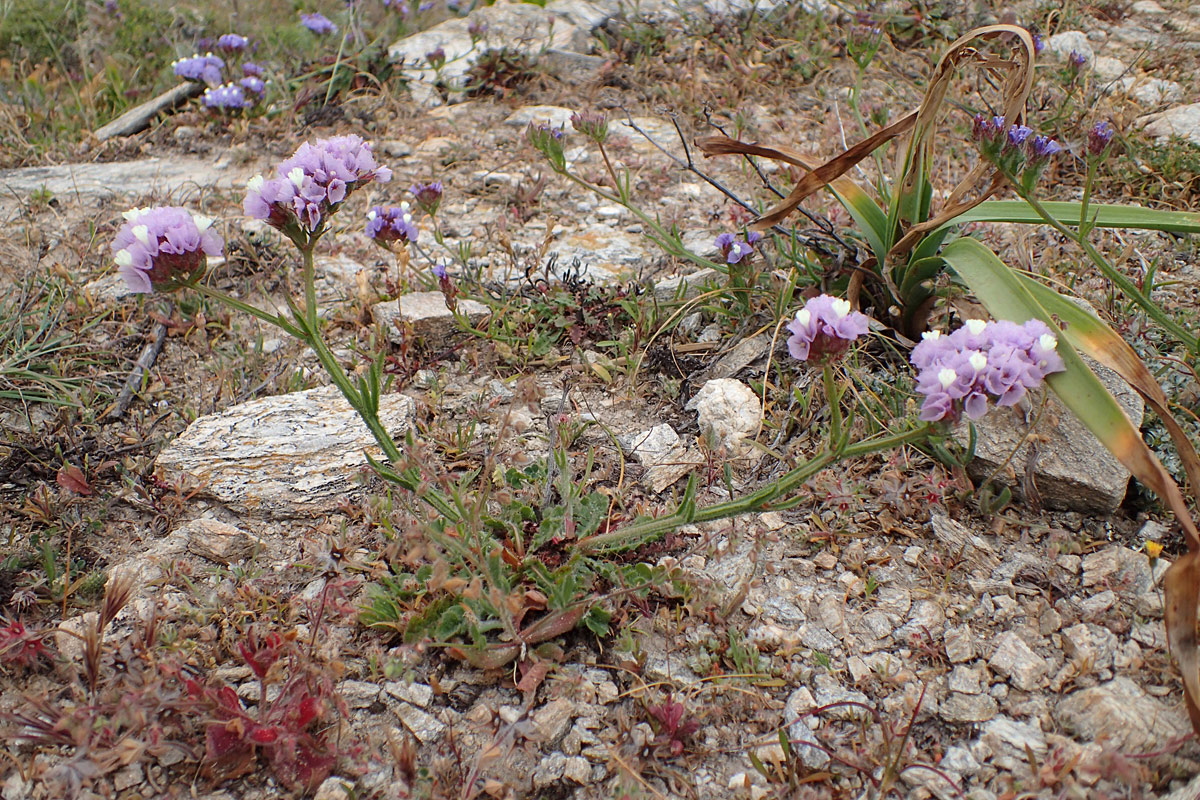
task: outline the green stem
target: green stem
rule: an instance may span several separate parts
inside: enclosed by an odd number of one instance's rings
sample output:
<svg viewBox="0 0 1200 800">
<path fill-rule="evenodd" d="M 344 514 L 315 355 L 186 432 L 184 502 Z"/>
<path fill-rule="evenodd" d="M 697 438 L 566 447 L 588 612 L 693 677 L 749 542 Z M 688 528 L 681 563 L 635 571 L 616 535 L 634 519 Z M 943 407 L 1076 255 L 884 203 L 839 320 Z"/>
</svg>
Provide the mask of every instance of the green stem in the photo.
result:
<svg viewBox="0 0 1200 800">
<path fill-rule="evenodd" d="M 1083 193 L 1081 202 L 1080 217 L 1078 229 L 1080 236 L 1086 235 L 1090 229 L 1088 225 L 1087 213 L 1090 201 L 1092 186 L 1095 178 L 1096 170 L 1096 161 L 1089 158 L 1087 175 L 1083 188 Z"/>
<path fill-rule="evenodd" d="M 1195 337 L 1175 321 L 1140 291 L 1134 283 L 1105 259 L 1087 238 L 1065 226 L 1049 213 L 1032 195 L 1023 194 L 1023 199 L 1052 227 L 1082 248 L 1094 265 L 1128 297 L 1132 300 L 1151 318 L 1168 331 L 1193 352 L 1200 351 L 1200 345 Z"/>
<path fill-rule="evenodd" d="M 798 488 L 819 472 L 843 459 L 857 457 L 916 442 L 926 437 L 935 429 L 931 423 L 917 428 L 861 441 L 854 444 L 840 447 L 836 444 L 823 450 L 816 456 L 793 469 L 775 481 L 744 497 L 697 509 L 684 509 L 662 517 L 637 521 L 616 531 L 591 537 L 579 543 L 581 550 L 593 552 L 636 545 L 653 539 L 686 524 L 706 522 L 769 510 L 773 502 Z"/>
<path fill-rule="evenodd" d="M 830 417 L 829 442 L 831 447 L 836 447 L 841 438 L 842 420 L 840 405 L 840 392 L 834 378 L 832 365 L 828 364 L 823 367 L 823 380 L 827 403 L 829 407 Z"/>
<path fill-rule="evenodd" d="M 200 294 L 211 299 L 248 314 L 258 319 L 283 330 L 291 336 L 304 339 L 304 332 L 280 315 L 274 314 L 237 299 L 219 290 L 198 283 L 192 287 Z"/>
</svg>

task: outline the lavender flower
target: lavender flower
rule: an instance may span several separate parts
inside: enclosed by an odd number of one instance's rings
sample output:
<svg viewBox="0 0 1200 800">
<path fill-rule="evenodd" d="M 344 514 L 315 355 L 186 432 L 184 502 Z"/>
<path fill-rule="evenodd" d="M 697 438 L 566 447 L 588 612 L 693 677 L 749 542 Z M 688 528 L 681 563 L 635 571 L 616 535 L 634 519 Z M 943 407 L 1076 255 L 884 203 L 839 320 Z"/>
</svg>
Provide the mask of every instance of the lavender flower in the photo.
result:
<svg viewBox="0 0 1200 800">
<path fill-rule="evenodd" d="M 418 206 L 424 211 L 431 216 L 435 215 L 439 206 L 443 193 L 443 185 L 441 181 L 434 181 L 429 183 L 418 182 L 410 187 L 409 191 L 414 197 Z"/>
<path fill-rule="evenodd" d="M 105 0 L 104 5 L 105 11 L 111 15 L 119 15 L 119 8 L 117 0 Z"/>
<path fill-rule="evenodd" d="M 1035 55 L 1039 54 L 1045 49 L 1045 42 L 1042 36 L 1037 33 L 1033 33 L 1031 38 L 1033 42 L 1034 50 Z"/>
<path fill-rule="evenodd" d="M 1007 138 L 1008 144 L 1012 147 L 1018 148 L 1022 146 L 1033 132 L 1030 127 L 1023 125 L 1012 125 L 1007 132 Z"/>
<path fill-rule="evenodd" d="M 719 234 L 714 241 L 714 247 L 720 250 L 727 264 L 737 264 L 745 257 L 751 255 L 754 251 L 753 245 L 763 238 L 760 232 L 750 232 L 744 241 L 737 239 L 730 233 Z"/>
<path fill-rule="evenodd" d="M 1115 134 L 1115 130 L 1111 124 L 1107 121 L 1102 121 L 1098 123 L 1089 131 L 1087 148 L 1089 153 L 1094 156 L 1100 156 L 1104 154 L 1109 146 Z"/>
<path fill-rule="evenodd" d="M 446 54 L 444 49 L 440 46 L 435 49 L 425 54 L 425 58 L 432 69 L 439 70 L 446 63 Z"/>
<path fill-rule="evenodd" d="M 210 53 L 203 55 L 197 55 L 172 62 L 173 74 L 187 80 L 202 81 L 211 85 L 220 84 L 225 63 L 221 58 Z"/>
<path fill-rule="evenodd" d="M 229 111 L 242 110 L 254 104 L 247 99 L 243 86 L 233 83 L 229 83 L 218 87 L 212 87 L 205 91 L 203 98 L 203 102 L 206 108 L 229 112 Z"/>
<path fill-rule="evenodd" d="M 795 359 L 821 364 L 826 364 L 838 359 L 847 351 L 854 340 L 868 332 L 868 319 L 864 314 L 852 311 L 849 301 L 823 294 L 810 299 L 787 326 L 792 335 L 787 340 L 789 352 Z"/>
<path fill-rule="evenodd" d="M 338 30 L 338 26 L 322 14 L 318 12 L 311 13 L 301 13 L 301 24 L 315 34 L 322 35 L 334 33 Z"/>
<path fill-rule="evenodd" d="M 247 48 L 249 44 L 249 38 L 232 32 L 219 37 L 216 43 L 217 47 L 224 52 L 229 53 L 241 52 Z"/>
<path fill-rule="evenodd" d="M 597 112 L 576 112 L 571 117 L 571 123 L 575 130 L 591 139 L 598 144 L 602 145 L 607 140 L 608 130 L 607 119 L 604 114 Z"/>
<path fill-rule="evenodd" d="M 445 263 L 441 261 L 437 261 L 433 265 L 431 269 L 435 277 L 439 278 L 439 281 L 447 278 L 447 267 Z"/>
<path fill-rule="evenodd" d="M 419 3 L 418 8 L 418 12 L 421 13 L 431 10 L 434 6 L 433 0 L 425 0 Z"/>
<path fill-rule="evenodd" d="M 111 245 L 115 262 L 130 291 L 137 293 L 149 293 L 154 290 L 169 291 L 194 283 L 204 275 L 208 256 L 220 255 L 225 243 L 212 228 L 212 219 L 200 216 L 194 216 L 185 209 L 176 207 L 134 208 L 124 214 L 126 222 L 119 230 Z"/>
<path fill-rule="evenodd" d="M 255 63 L 250 61 L 246 61 L 242 65 L 243 76 L 262 78 L 264 73 L 262 67 Z"/>
<path fill-rule="evenodd" d="M 1032 162 L 1043 162 L 1047 161 L 1052 157 L 1064 151 L 1064 147 L 1049 137 L 1038 135 L 1029 142 L 1027 148 L 1029 157 Z"/>
<path fill-rule="evenodd" d="M 398 207 L 375 206 L 367 213 L 366 234 L 376 242 L 386 246 L 393 242 L 405 243 L 415 241 L 418 236 L 418 229 L 414 223 L 409 204 L 405 202 Z"/>
<path fill-rule="evenodd" d="M 1077 73 L 1087 62 L 1087 59 L 1085 55 L 1073 50 L 1072 49 L 1067 59 L 1068 67 Z"/>
<path fill-rule="evenodd" d="M 473 19 L 468 23 L 467 31 L 473 42 L 483 38 L 486 34 L 488 30 L 488 26 L 486 22 L 478 19 Z"/>
<path fill-rule="evenodd" d="M 247 76 L 237 81 L 238 85 L 246 91 L 256 96 L 256 99 L 261 99 L 265 93 L 265 82 L 258 77 L 254 76 Z"/>
<path fill-rule="evenodd" d="M 927 421 L 955 419 L 964 411 L 969 419 L 978 419 L 986 413 L 989 396 L 996 398 L 997 405 L 1012 406 L 1021 400 L 1028 390 L 1040 385 L 1047 374 L 1062 371 L 1065 367 L 1056 350 L 1057 340 L 1047 325 L 1036 319 L 1021 325 L 1008 321 L 992 322 L 970 320 L 947 337 L 935 331 L 924 334 L 922 341 L 913 350 L 910 360 L 918 368 L 917 391 L 925 396 L 920 418 Z"/>
<path fill-rule="evenodd" d="M 531 123 L 526 130 L 527 140 L 538 150 L 543 153 L 557 171 L 562 172 L 566 167 L 566 162 L 563 144 L 565 133 L 562 128 L 557 128 L 543 122 L 543 123 Z"/>
<path fill-rule="evenodd" d="M 277 166 L 277 177 L 269 180 L 259 176 L 250 180 L 244 204 L 245 213 L 253 218 L 262 219 L 283 232 L 301 248 L 310 248 L 323 231 L 323 224 L 351 192 L 371 181 L 388 182 L 392 177 L 391 169 L 376 164 L 370 145 L 355 134 L 301 144 L 292 157 Z"/>
</svg>

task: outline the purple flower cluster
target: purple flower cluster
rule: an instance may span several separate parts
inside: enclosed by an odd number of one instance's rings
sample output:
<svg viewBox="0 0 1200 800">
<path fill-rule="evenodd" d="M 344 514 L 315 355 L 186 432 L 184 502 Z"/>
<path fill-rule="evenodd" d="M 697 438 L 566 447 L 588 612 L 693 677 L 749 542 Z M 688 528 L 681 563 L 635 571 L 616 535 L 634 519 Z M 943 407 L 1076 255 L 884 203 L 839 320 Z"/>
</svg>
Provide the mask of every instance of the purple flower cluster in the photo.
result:
<svg viewBox="0 0 1200 800">
<path fill-rule="evenodd" d="M 243 76 L 262 78 L 264 73 L 262 67 L 255 63 L 250 61 L 246 61 L 242 65 Z"/>
<path fill-rule="evenodd" d="M 429 183 L 418 182 L 412 185 L 409 190 L 413 196 L 419 208 L 431 216 L 435 215 L 440 204 L 444 189 L 442 181 L 433 181 Z"/>
<path fill-rule="evenodd" d="M 154 290 L 170 290 L 193 283 L 203 276 L 208 256 L 220 255 L 225 243 L 212 228 L 212 219 L 193 215 L 185 209 L 177 207 L 135 208 L 123 214 L 126 222 L 119 230 L 111 246 L 116 264 L 130 291 L 137 293 L 148 293 Z"/>
<path fill-rule="evenodd" d="M 213 85 L 220 84 L 225 63 L 220 57 L 207 53 L 177 60 L 172 63 L 173 74 L 186 80 L 201 81 Z"/>
<path fill-rule="evenodd" d="M 400 206 L 375 206 L 367 214 L 366 234 L 377 243 L 388 245 L 393 242 L 407 243 L 417 240 L 418 230 L 415 224 L 407 202 L 403 202 Z"/>
<path fill-rule="evenodd" d="M 334 33 L 338 30 L 338 26 L 322 14 L 318 12 L 311 13 L 301 13 L 301 24 L 314 34 L 323 35 Z"/>
<path fill-rule="evenodd" d="M 1087 57 L 1079 52 L 1072 50 L 1068 56 L 1067 60 L 1068 66 L 1073 72 L 1078 72 L 1087 62 Z"/>
<path fill-rule="evenodd" d="M 1109 121 L 1101 121 L 1094 126 L 1089 132 L 1087 145 L 1088 153 L 1094 156 L 1099 156 L 1103 155 L 1109 146 L 1115 134 L 1115 130 Z"/>
<path fill-rule="evenodd" d="M 1001 406 L 1013 406 L 1024 397 L 1027 390 L 1039 386 L 1047 374 L 1062 371 L 1065 365 L 1056 351 L 1057 339 L 1048 326 L 1038 320 L 1031 320 L 1022 325 L 1007 321 L 989 322 L 969 319 L 962 327 L 945 337 L 936 331 L 926 333 L 911 354 L 911 362 L 918 368 L 917 389 L 925 397 L 919 418 L 926 421 L 955 420 L 963 410 L 969 419 L 978 419 L 986 413 L 989 394 Z"/>
<path fill-rule="evenodd" d="M 821 364 L 826 364 L 840 357 L 848 350 L 851 342 L 868 332 L 868 317 L 852 310 L 849 301 L 823 294 L 809 299 L 786 327 L 791 334 L 787 341 L 789 352 L 795 359 Z"/>
<path fill-rule="evenodd" d="M 1049 137 L 1033 134 L 1032 128 L 1017 124 L 1009 125 L 1002 116 L 988 118 L 979 114 L 973 119 L 972 136 L 978 143 L 985 157 L 1014 175 L 1026 165 L 1035 169 L 1031 174 L 1034 178 L 1051 158 L 1065 150 L 1061 145 Z"/>
<path fill-rule="evenodd" d="M 443 47 L 439 46 L 433 50 L 426 53 L 425 58 L 430 67 L 435 70 L 441 69 L 446 64 L 446 53 Z"/>
<path fill-rule="evenodd" d="M 247 37 L 234 33 L 229 33 L 219 37 L 216 44 L 219 49 L 227 53 L 234 53 L 243 51 L 249 46 L 249 40 Z"/>
<path fill-rule="evenodd" d="M 227 112 L 245 109 L 253 105 L 252 101 L 248 99 L 243 86 L 231 82 L 217 87 L 212 87 L 205 91 L 203 98 L 203 102 L 206 108 Z"/>
<path fill-rule="evenodd" d="M 727 264 L 736 264 L 754 252 L 754 246 L 762 237 L 761 233 L 753 231 L 747 234 L 746 240 L 740 240 L 730 233 L 724 233 L 717 236 L 713 245 L 720 251 Z"/>
<path fill-rule="evenodd" d="M 327 218 L 352 191 L 371 181 L 386 182 L 392 178 L 391 170 L 376 164 L 370 144 L 354 134 L 302 144 L 292 156 L 277 167 L 277 177 L 269 180 L 257 175 L 248 184 L 248 192 L 244 202 L 245 213 L 251 217 L 264 220 L 290 237 L 301 247 L 311 246 L 313 233 L 318 233 Z"/>
<path fill-rule="evenodd" d="M 240 87 L 246 91 L 251 93 L 260 99 L 265 95 L 266 88 L 265 83 L 261 78 L 248 75 L 237 82 Z"/>
</svg>

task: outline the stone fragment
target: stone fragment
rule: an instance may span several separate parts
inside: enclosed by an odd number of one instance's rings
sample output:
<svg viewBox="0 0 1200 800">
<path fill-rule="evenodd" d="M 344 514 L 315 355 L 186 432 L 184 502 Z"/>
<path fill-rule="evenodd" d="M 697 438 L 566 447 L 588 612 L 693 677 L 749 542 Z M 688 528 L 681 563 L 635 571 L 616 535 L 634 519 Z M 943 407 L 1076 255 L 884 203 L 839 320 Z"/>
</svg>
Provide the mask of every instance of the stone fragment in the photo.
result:
<svg viewBox="0 0 1200 800">
<path fill-rule="evenodd" d="M 1124 497 L 1131 473 L 1050 393 L 1041 412 L 1028 420 L 1019 406 L 993 409 L 975 423 L 978 437 L 975 455 L 967 470 L 975 480 L 983 480 L 998 471 L 996 480 L 1012 489 L 1015 496 L 1023 499 L 1024 474 L 1031 468 L 1043 507 L 1107 515 L 1115 511 Z M 1141 424 L 1144 406 L 1141 397 L 1113 371 L 1092 362 L 1088 363 L 1136 426 Z M 966 425 L 960 425 L 955 435 L 961 442 L 966 442 Z M 1028 441 L 1032 435 L 1038 442 L 1036 453 L 1031 453 Z M 1041 399 L 1033 399 L 1034 408 L 1041 408 Z"/>
<path fill-rule="evenodd" d="M 1103 82 L 1111 82 L 1126 76 L 1130 69 L 1128 65 L 1118 59 L 1106 56 L 1098 56 L 1093 63 L 1093 71 L 1097 79 Z"/>
<path fill-rule="evenodd" d="M 1177 102 L 1183 98 L 1183 87 L 1176 82 L 1159 78 L 1135 76 L 1124 76 L 1113 83 L 1112 89 L 1120 91 L 1130 96 L 1144 106 L 1154 106 Z"/>
<path fill-rule="evenodd" d="M 947 687 L 950 691 L 965 694 L 981 694 L 984 689 L 982 664 L 973 667 L 963 664 L 959 664 L 953 668 L 947 679 Z"/>
<path fill-rule="evenodd" d="M 446 726 L 433 715 L 409 703 L 390 700 L 385 696 L 385 701 L 407 731 L 423 744 L 436 740 L 442 733 Z"/>
<path fill-rule="evenodd" d="M 690 299 L 700 293 L 706 285 L 719 283 L 722 277 L 720 273 L 710 268 L 704 268 L 690 274 L 672 277 L 655 283 L 653 291 L 655 298 L 661 302 L 669 302 Z"/>
<path fill-rule="evenodd" d="M 970 625 L 964 624 L 946 629 L 944 640 L 945 651 L 949 661 L 954 664 L 970 661 L 975 655 L 975 644 Z"/>
<path fill-rule="evenodd" d="M 762 408 L 759 398 L 748 386 L 737 380 L 725 378 L 707 381 L 685 407 L 697 412 L 698 422 L 703 435 L 709 437 L 715 449 L 723 448 L 734 454 L 744 453 L 748 449 L 747 438 L 755 435 L 760 424 Z"/>
<path fill-rule="evenodd" d="M 1138 118 L 1135 123 L 1145 128 L 1146 133 L 1156 138 L 1160 143 L 1171 137 L 1179 137 L 1187 140 L 1196 145 L 1200 145 L 1200 102 L 1187 105 L 1178 106 L 1159 112 Z M 3 182 L 3 173 L 0 173 L 0 182 Z"/>
<path fill-rule="evenodd" d="M 986 694 L 964 694 L 951 692 L 938 706 L 937 712 L 939 717 L 947 722 L 955 724 L 969 724 L 985 722 L 995 717 L 999 710 L 996 700 Z"/>
<path fill-rule="evenodd" d="M 784 715 L 786 719 L 791 721 L 788 725 L 788 735 L 794 752 L 805 766 L 811 769 L 820 769 L 829 764 L 831 758 L 813 732 L 821 721 L 814 715 L 801 716 L 816 708 L 818 704 L 808 687 L 801 687 L 791 693 L 785 702 Z"/>
<path fill-rule="evenodd" d="M 434 692 L 430 685 L 413 682 L 393 681 L 384 685 L 384 691 L 392 697 L 422 708 L 428 708 L 432 701 Z"/>
<path fill-rule="evenodd" d="M 569 133 L 575 130 L 571 122 L 571 118 L 575 112 L 573 109 L 559 106 L 545 105 L 535 105 L 520 108 L 510 114 L 504 121 L 507 125 L 524 128 L 531 124 L 540 125 L 545 124 L 555 128 L 559 128 Z"/>
<path fill-rule="evenodd" d="M 560 272 L 567 269 L 583 278 L 599 283 L 611 284 L 623 276 L 637 273 L 653 260 L 644 237 L 622 231 L 605 224 L 596 224 L 580 229 L 570 229 L 558 234 L 548 247 L 548 255 L 553 253 L 557 257 L 556 265 Z"/>
<path fill-rule="evenodd" d="M 1046 661 L 1035 653 L 1018 634 L 1012 631 L 1005 631 L 998 636 L 995 650 L 988 664 L 995 670 L 1006 677 L 1016 688 L 1026 691 L 1032 691 L 1046 684 L 1049 667 Z"/>
<path fill-rule="evenodd" d="M 575 704 L 565 698 L 556 698 L 532 713 L 532 725 L 542 743 L 552 745 L 558 742 L 570 727 L 575 710 Z"/>
<path fill-rule="evenodd" d="M 259 549 L 263 546 L 263 542 L 237 527 L 216 520 L 200 518 L 187 523 L 179 528 L 187 533 L 187 551 L 218 564 L 229 565 L 251 557 Z"/>
<path fill-rule="evenodd" d="M 1055 707 L 1055 718 L 1069 731 L 1080 739 L 1095 741 L 1103 740 L 1110 746 L 1122 752 L 1147 752 L 1156 750 L 1172 740 L 1188 733 L 1191 729 L 1180 703 L 1171 706 L 1149 695 L 1129 678 L 1119 676 L 1099 686 L 1079 690 L 1059 701 Z"/>
<path fill-rule="evenodd" d="M 600 79 L 608 62 L 605 58 L 554 48 L 549 48 L 539 54 L 537 60 L 538 66 L 548 74 L 561 81 L 570 85 L 586 84 Z"/>
<path fill-rule="evenodd" d="M 1166 14 L 1166 10 L 1155 0 L 1138 0 L 1131 5 L 1131 12 L 1135 14 L 1150 16 L 1160 16 Z"/>
<path fill-rule="evenodd" d="M 418 292 L 401 295 L 398 302 L 394 300 L 383 301 L 374 305 L 371 310 L 374 323 L 385 331 L 390 341 L 399 345 L 406 339 L 401 329 L 411 325 L 412 335 L 434 340 L 445 339 L 457 330 L 457 315 L 447 307 L 444 295 L 439 292 Z M 457 298 L 457 312 L 473 325 L 483 320 L 491 311 L 482 304 L 466 298 Z"/>
<path fill-rule="evenodd" d="M 129 110 L 92 133 L 92 137 L 99 142 L 113 137 L 128 136 L 145 129 L 160 112 L 171 109 L 189 99 L 199 96 L 205 89 L 205 84 L 195 81 L 186 81 Z"/>
<path fill-rule="evenodd" d="M 1059 61 L 1066 61 L 1073 52 L 1084 57 L 1086 65 L 1094 61 L 1095 55 L 1091 44 L 1086 34 L 1080 31 L 1068 31 L 1053 35 L 1045 39 L 1045 53 Z"/>
<path fill-rule="evenodd" d="M 353 792 L 354 780 L 335 776 L 331 776 L 322 782 L 313 796 L 313 800 L 349 800 L 357 795 Z"/>
<path fill-rule="evenodd" d="M 331 386 L 251 401 L 196 420 L 161 452 L 156 462 L 157 471 L 169 482 L 178 481 L 183 474 L 192 474 L 205 494 L 238 511 L 259 517 L 280 518 L 315 516 L 331 511 L 357 493 L 356 478 L 367 464 L 364 450 L 383 458 L 365 424 L 336 388 Z M 379 415 L 384 426 L 397 441 L 413 422 L 415 403 L 403 394 L 388 394 L 381 397 Z"/>
<path fill-rule="evenodd" d="M 368 708 L 378 701 L 381 689 L 379 685 L 370 681 L 345 680 L 336 685 L 337 691 L 349 708 L 354 709 Z"/>
<path fill-rule="evenodd" d="M 1006 770 L 1029 769 L 1029 754 L 1031 753 L 1041 762 L 1049 751 L 1045 735 L 1036 721 L 1022 722 L 1001 716 L 993 719 L 984 724 L 980 740 L 993 751 L 993 765 Z"/>
</svg>

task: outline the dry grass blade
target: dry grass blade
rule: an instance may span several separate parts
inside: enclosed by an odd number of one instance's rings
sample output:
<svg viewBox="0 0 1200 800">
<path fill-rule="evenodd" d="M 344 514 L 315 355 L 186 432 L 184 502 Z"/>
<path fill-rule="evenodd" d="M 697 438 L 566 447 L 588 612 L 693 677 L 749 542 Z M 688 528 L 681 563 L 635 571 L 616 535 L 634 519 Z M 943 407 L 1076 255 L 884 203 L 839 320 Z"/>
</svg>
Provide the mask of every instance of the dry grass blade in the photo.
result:
<svg viewBox="0 0 1200 800">
<path fill-rule="evenodd" d="M 1165 622 L 1168 639 L 1172 652 L 1179 663 L 1184 687 L 1185 704 L 1194 730 L 1200 736 L 1200 654 L 1196 632 L 1198 603 L 1200 603 L 1200 551 L 1191 550 L 1173 563 L 1164 576 Z"/>
<path fill-rule="evenodd" d="M 847 150 L 808 173 L 793 188 L 785 199 L 765 213 L 750 226 L 754 230 L 764 230 L 778 224 L 794 211 L 803 200 L 846 173 L 882 145 L 906 133 L 916 121 L 916 114 L 911 114 L 854 145 Z M 771 153 L 783 154 L 782 150 L 756 145 L 748 145 L 753 151 L 732 149 L 729 144 L 735 141 L 722 136 L 709 136 L 696 141 L 696 145 L 707 156 L 735 153 L 759 155 L 780 160 L 799 166 L 804 166 L 792 157 L 779 158 Z"/>
</svg>

